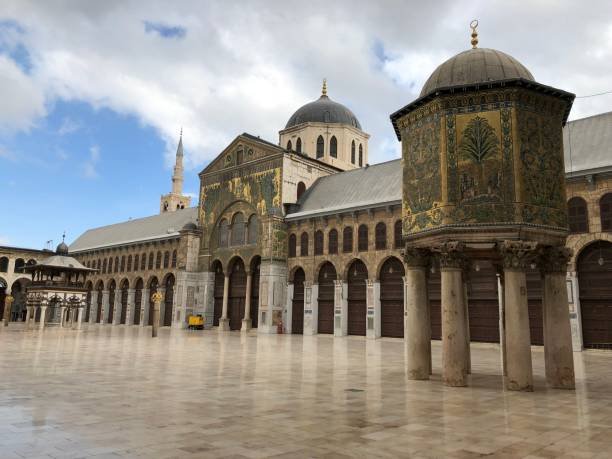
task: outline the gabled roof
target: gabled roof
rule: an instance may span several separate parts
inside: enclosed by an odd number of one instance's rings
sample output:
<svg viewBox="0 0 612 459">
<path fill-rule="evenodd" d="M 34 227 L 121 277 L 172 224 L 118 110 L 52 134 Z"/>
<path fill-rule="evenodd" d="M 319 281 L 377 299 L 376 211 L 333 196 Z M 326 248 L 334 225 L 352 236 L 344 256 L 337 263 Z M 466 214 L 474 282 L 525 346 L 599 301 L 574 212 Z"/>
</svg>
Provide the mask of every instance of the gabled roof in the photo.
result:
<svg viewBox="0 0 612 459">
<path fill-rule="evenodd" d="M 584 175 L 605 170 L 612 170 L 612 111 L 568 122 L 564 128 L 563 133 L 565 164 L 566 173 L 570 176 L 575 175 Z"/>
<path fill-rule="evenodd" d="M 69 248 L 70 253 L 79 252 L 98 248 L 121 245 L 144 241 L 164 239 L 178 236 L 181 229 L 188 223 L 197 224 L 198 208 L 192 207 L 143 218 L 135 219 L 124 222 L 88 230 L 73 242 Z"/>
<path fill-rule="evenodd" d="M 285 216 L 289 220 L 336 213 L 340 211 L 347 211 L 399 204 L 402 198 L 402 176 L 401 161 L 399 159 L 335 174 L 319 178 L 306 192 L 297 203 L 298 210 Z"/>
<path fill-rule="evenodd" d="M 97 270 L 88 268 L 71 256 L 59 255 L 53 255 L 36 264 L 23 266 L 25 271 L 37 271 L 44 267 L 49 268 L 55 268 L 61 270 L 63 269 L 77 271 L 95 271 Z"/>
</svg>

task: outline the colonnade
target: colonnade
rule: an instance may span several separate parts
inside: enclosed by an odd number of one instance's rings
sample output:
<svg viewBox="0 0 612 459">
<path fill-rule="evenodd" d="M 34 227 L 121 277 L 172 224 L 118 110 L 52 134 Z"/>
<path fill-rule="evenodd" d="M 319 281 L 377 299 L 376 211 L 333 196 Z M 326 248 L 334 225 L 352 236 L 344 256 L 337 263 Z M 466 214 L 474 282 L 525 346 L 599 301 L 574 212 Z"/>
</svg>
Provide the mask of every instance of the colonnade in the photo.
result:
<svg viewBox="0 0 612 459">
<path fill-rule="evenodd" d="M 84 311 L 84 307 L 70 307 L 60 306 L 60 319 L 58 324 L 60 328 L 66 328 L 81 329 Z M 37 324 L 38 328 L 42 330 L 47 324 L 47 316 L 50 306 L 44 305 L 39 305 L 35 306 L 26 306 L 25 328 L 33 328 Z M 41 317 L 37 323 L 36 318 L 38 311 Z"/>
<path fill-rule="evenodd" d="M 246 276 L 245 305 L 245 310 L 244 315 L 241 321 L 241 326 L 240 331 L 246 333 L 252 328 L 251 307 L 251 298 L 253 293 L 252 289 L 253 281 L 253 273 L 251 269 L 245 269 Z M 228 314 L 230 280 L 231 274 L 225 271 L 224 275 L 223 296 L 221 317 L 219 319 L 218 331 L 230 331 L 230 320 Z"/>
</svg>

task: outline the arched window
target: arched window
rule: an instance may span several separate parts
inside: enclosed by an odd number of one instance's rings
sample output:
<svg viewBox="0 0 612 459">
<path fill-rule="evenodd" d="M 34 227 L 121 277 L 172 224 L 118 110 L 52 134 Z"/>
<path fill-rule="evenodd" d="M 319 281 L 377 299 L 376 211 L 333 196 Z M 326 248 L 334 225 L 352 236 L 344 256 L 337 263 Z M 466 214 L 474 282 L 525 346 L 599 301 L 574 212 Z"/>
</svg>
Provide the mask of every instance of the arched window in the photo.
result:
<svg viewBox="0 0 612 459">
<path fill-rule="evenodd" d="M 170 253 L 167 251 L 164 252 L 163 265 L 164 269 L 169 268 L 170 264 Z"/>
<path fill-rule="evenodd" d="M 96 269 L 101 270 L 102 265 L 101 263 L 101 259 L 99 259 L 97 260 Z"/>
<path fill-rule="evenodd" d="M 292 233 L 289 237 L 288 246 L 288 256 L 291 257 L 295 257 L 296 255 L 296 235 Z"/>
<path fill-rule="evenodd" d="M 226 219 L 222 219 L 219 225 L 219 247 L 227 247 L 228 245 L 229 239 L 228 234 L 229 236 L 229 227 L 228 223 Z"/>
<path fill-rule="evenodd" d="M 301 236 L 300 243 L 300 256 L 308 256 L 308 246 L 309 240 L 307 232 L 303 232 Z"/>
<path fill-rule="evenodd" d="M 299 200 L 306 190 L 306 186 L 304 182 L 299 182 L 297 186 L 297 200 Z"/>
<path fill-rule="evenodd" d="M 120 272 L 125 272 L 125 267 L 126 259 L 125 255 L 122 255 L 121 260 L 121 265 Z"/>
<path fill-rule="evenodd" d="M 254 214 L 249 217 L 247 229 L 248 235 L 247 240 L 248 238 L 248 244 L 255 244 L 257 243 L 258 233 L 258 222 L 257 218 L 255 214 Z"/>
<path fill-rule="evenodd" d="M 288 151 L 292 151 L 292 143 L 290 139 L 287 143 L 287 149 Z"/>
<path fill-rule="evenodd" d="M 107 260 L 106 257 L 103 261 L 102 270 L 102 274 L 106 274 L 107 268 Z"/>
<path fill-rule="evenodd" d="M 345 253 L 349 253 L 353 251 L 353 228 L 351 227 L 345 227 L 343 231 L 343 252 Z"/>
<path fill-rule="evenodd" d="M 362 167 L 363 165 L 363 148 L 361 143 L 359 146 L 359 167 Z"/>
<path fill-rule="evenodd" d="M 356 156 L 356 150 L 355 141 L 353 140 L 351 144 L 351 163 L 354 164 L 355 164 Z"/>
<path fill-rule="evenodd" d="M 234 216 L 232 220 L 231 235 L 231 245 L 233 246 L 244 245 L 244 231 L 245 227 L 244 222 L 244 217 L 242 213 L 238 212 Z"/>
<path fill-rule="evenodd" d="M 162 261 L 162 256 L 161 251 L 158 251 L 156 255 L 155 262 L 155 268 L 160 270 Z"/>
<path fill-rule="evenodd" d="M 147 256 L 146 258 L 146 253 L 144 253 L 141 255 L 141 259 L 140 266 L 141 271 L 144 271 L 146 268 L 146 262 Z"/>
<path fill-rule="evenodd" d="M 176 268 L 177 266 L 177 251 L 175 248 L 172 253 L 172 259 L 171 266 L 172 268 Z"/>
<path fill-rule="evenodd" d="M 336 158 L 337 158 L 337 140 L 335 136 L 332 136 L 330 142 L 330 156 Z"/>
<path fill-rule="evenodd" d="M 338 233 L 336 229 L 331 229 L 328 235 L 328 253 L 331 254 L 337 254 L 338 252 Z"/>
<path fill-rule="evenodd" d="M 0 259 L 0 272 L 4 272 L 4 273 L 8 272 L 8 267 L 9 261 L 8 257 L 3 257 L 1 258 Z"/>
<path fill-rule="evenodd" d="M 116 257 L 115 258 L 114 271 L 116 274 L 119 270 L 119 257 L 118 256 Z"/>
<path fill-rule="evenodd" d="M 397 220 L 394 225 L 394 247 L 397 249 L 402 248 L 403 239 L 402 238 L 402 220 Z"/>
<path fill-rule="evenodd" d="M 612 231 L 612 193 L 606 193 L 600 200 L 600 212 L 602 232 L 603 231 L 609 232 Z"/>
<path fill-rule="evenodd" d="M 138 271 L 139 265 L 139 254 L 135 254 L 134 257 L 134 271 Z"/>
<path fill-rule="evenodd" d="M 301 138 L 298 137 L 297 141 L 296 142 L 296 149 L 297 153 L 302 153 L 302 145 Z"/>
<path fill-rule="evenodd" d="M 132 255 L 128 255 L 127 260 L 127 272 L 131 272 L 132 268 Z"/>
<path fill-rule="evenodd" d="M 153 269 L 154 265 L 154 255 L 151 251 L 151 253 L 149 253 L 148 264 L 148 269 L 151 270 Z"/>
<path fill-rule="evenodd" d="M 314 255 L 321 255 L 323 254 L 324 238 L 323 232 L 321 230 L 317 230 L 315 233 L 314 240 Z"/>
<path fill-rule="evenodd" d="M 110 257 L 108 263 L 108 273 L 112 273 L 113 271 L 113 259 L 114 258 Z"/>
<path fill-rule="evenodd" d="M 359 226 L 358 231 L 358 251 L 367 251 L 368 249 L 368 227 L 364 224 L 363 224 Z"/>
<path fill-rule="evenodd" d="M 387 246 L 387 239 L 386 226 L 384 222 L 379 222 L 375 228 L 375 246 L 376 250 L 385 250 Z"/>
<path fill-rule="evenodd" d="M 320 134 L 317 140 L 316 151 L 316 158 L 322 158 L 324 155 L 324 140 L 323 138 Z"/>
<path fill-rule="evenodd" d="M 568 218 L 569 228 L 571 233 L 581 233 L 588 232 L 588 218 L 587 205 L 585 200 L 579 197 L 573 197 L 568 202 Z"/>
</svg>

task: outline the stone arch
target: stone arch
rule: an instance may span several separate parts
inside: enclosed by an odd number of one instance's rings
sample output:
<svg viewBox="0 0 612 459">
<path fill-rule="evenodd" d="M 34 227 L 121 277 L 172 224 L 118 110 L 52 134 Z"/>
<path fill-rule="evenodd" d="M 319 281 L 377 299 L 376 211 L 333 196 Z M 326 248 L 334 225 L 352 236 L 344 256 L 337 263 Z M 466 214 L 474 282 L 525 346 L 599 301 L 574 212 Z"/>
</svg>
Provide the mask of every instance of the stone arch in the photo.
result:
<svg viewBox="0 0 612 459">
<path fill-rule="evenodd" d="M 573 251 L 573 255 L 570 261 L 569 268 L 570 271 L 576 271 L 576 264 L 581 252 L 588 246 L 594 242 L 599 241 L 597 240 L 612 242 L 612 233 L 602 232 L 604 233 L 591 233 L 585 234 L 576 239 L 571 241 L 568 245 Z"/>
<path fill-rule="evenodd" d="M 400 338 L 404 337 L 404 283 L 405 267 L 399 258 L 394 256 L 388 256 L 385 260 L 379 267 L 378 274 L 380 281 L 380 296 L 381 336 L 393 337 Z"/>
<path fill-rule="evenodd" d="M 142 277 L 137 277 L 134 281 L 134 311 L 132 315 L 134 325 L 139 325 L 141 321 L 141 316 L 143 297 L 144 281 Z"/>
<path fill-rule="evenodd" d="M 306 272 L 306 270 L 303 266 L 297 265 L 298 266 L 294 266 L 289 272 L 288 278 L 289 282 L 293 282 L 294 276 L 295 278 L 295 273 L 299 270 Z"/>
<path fill-rule="evenodd" d="M 115 280 L 111 279 L 109 282 L 108 291 L 108 303 L 109 307 L 108 316 L 108 323 L 112 324 L 114 318 L 115 298 L 115 294 L 117 285 Z"/>
<path fill-rule="evenodd" d="M 290 280 L 293 284 L 292 310 L 291 321 L 291 330 L 292 334 L 303 334 L 304 310 L 304 294 L 305 272 L 302 267 L 295 267 L 292 271 Z"/>
<path fill-rule="evenodd" d="M 329 263 L 333 266 L 336 273 L 337 279 L 342 279 L 344 274 L 344 271 L 340 269 L 337 265 L 337 262 L 327 259 L 319 262 L 319 263 L 315 268 L 313 272 L 313 282 L 316 283 L 318 279 L 320 273 L 325 264 Z"/>
<path fill-rule="evenodd" d="M 153 284 L 154 282 L 155 284 L 155 286 L 159 286 L 159 281 L 157 277 L 158 276 L 153 275 L 149 277 L 149 278 L 146 282 L 146 287 L 150 289 Z"/>
<path fill-rule="evenodd" d="M 240 330 L 245 310 L 246 288 L 246 267 L 242 258 L 238 256 L 234 256 L 228 265 L 229 281 L 229 291 L 227 312 L 227 316 L 229 320 L 229 326 L 230 330 Z"/>
<path fill-rule="evenodd" d="M 318 294 L 317 300 L 318 304 L 318 312 L 317 325 L 318 333 L 322 333 L 333 334 L 334 330 L 334 313 L 335 281 L 338 277 L 336 268 L 329 260 L 321 264 L 317 274 Z"/>
<path fill-rule="evenodd" d="M 353 264 L 358 261 L 359 262 L 363 263 L 363 264 L 369 272 L 372 271 L 368 265 L 367 260 L 364 259 L 360 257 L 353 257 L 346 263 L 343 270 L 342 271 L 342 279 L 344 280 L 348 280 L 349 272 L 350 269 Z"/>
<path fill-rule="evenodd" d="M 224 284 L 225 278 L 223 266 L 222 262 L 218 259 L 215 259 L 211 264 L 211 270 L 214 274 L 213 300 L 214 304 L 213 315 L 213 326 L 218 326 L 219 322 L 222 312 L 222 308 L 224 289 Z"/>
<path fill-rule="evenodd" d="M 381 259 L 378 263 L 374 272 L 376 281 L 379 281 L 383 267 L 387 261 L 388 261 L 393 258 L 397 259 L 402 265 L 402 266 L 405 272 L 406 268 L 401 258 L 396 255 L 388 255 Z"/>
<path fill-rule="evenodd" d="M 261 263 L 261 257 L 258 255 L 254 255 L 251 259 L 249 264 L 252 278 L 251 291 L 251 303 L 250 301 L 251 309 L 251 328 L 258 328 L 259 297 L 260 273 Z"/>
<path fill-rule="evenodd" d="M 120 317 L 119 324 L 126 324 L 127 314 L 127 301 L 128 297 L 129 281 L 127 278 L 123 278 L 119 283 L 120 293 L 121 291 L 120 298 Z"/>
<path fill-rule="evenodd" d="M 95 322 L 100 323 L 102 319 L 102 305 L 104 285 L 103 281 L 101 279 L 97 282 L 96 287 L 97 296 L 96 307 L 96 318 Z"/>
<path fill-rule="evenodd" d="M 354 335 L 365 336 L 366 332 L 366 325 L 367 303 L 366 299 L 367 293 L 367 286 L 366 282 L 369 275 L 367 266 L 361 259 L 354 259 L 348 266 L 345 273 L 347 285 L 347 306 L 348 311 L 347 316 L 347 330 L 349 335 Z"/>
<path fill-rule="evenodd" d="M 153 294 L 156 293 L 159 287 L 159 279 L 155 276 L 151 276 L 148 281 L 147 285 L 149 290 L 148 302 L 149 308 L 148 307 L 149 314 L 148 325 L 153 325 L 154 307 L 154 303 L 152 299 Z"/>
<path fill-rule="evenodd" d="M 174 289 L 176 282 L 174 274 L 168 272 L 164 278 L 162 284 L 165 288 L 164 305 L 164 312 L 162 322 L 163 326 L 171 326 L 172 322 L 173 307 L 174 297 Z"/>
</svg>

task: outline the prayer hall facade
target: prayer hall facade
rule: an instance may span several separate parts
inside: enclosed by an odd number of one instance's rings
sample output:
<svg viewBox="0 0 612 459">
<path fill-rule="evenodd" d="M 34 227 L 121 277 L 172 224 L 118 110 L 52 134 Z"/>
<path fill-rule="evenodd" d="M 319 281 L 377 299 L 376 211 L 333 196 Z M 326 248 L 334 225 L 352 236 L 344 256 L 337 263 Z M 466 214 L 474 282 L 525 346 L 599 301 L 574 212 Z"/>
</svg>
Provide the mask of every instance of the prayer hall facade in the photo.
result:
<svg viewBox="0 0 612 459">
<path fill-rule="evenodd" d="M 353 335 L 404 338 L 415 354 L 409 369 L 420 380 L 430 356 L 423 342 L 448 336 L 445 301 L 452 282 L 460 284 L 463 321 L 457 326 L 468 350 L 457 354 L 460 344 L 445 342 L 446 355 L 463 365 L 455 374 L 450 366 L 444 380 L 450 385 L 463 385 L 462 375 L 469 371 L 469 341 L 496 342 L 507 348 L 509 372 L 517 371 L 517 389 L 530 390 L 525 353 L 514 355 L 512 349 L 546 344 L 553 353 L 559 349 L 612 348 L 612 172 L 612 112 L 567 122 L 574 95 L 538 83 L 523 64 L 499 51 L 473 47 L 442 64 L 430 77 L 418 98 L 391 115 L 391 123 L 402 143 L 402 159 L 369 165 L 368 135 L 353 112 L 329 97 L 325 83 L 320 97 L 298 109 L 280 132 L 277 144 L 246 133 L 237 136 L 201 173 L 198 204 L 192 208 L 182 189 L 183 144 L 179 140 L 171 192 L 161 197 L 159 214 L 86 231 L 70 245 L 69 253 L 93 273 L 87 277 L 87 302 L 82 316 L 85 323 L 144 326 L 153 324 L 153 292 L 162 293 L 160 325 L 185 328 L 190 314 L 203 314 L 208 329 L 265 333 Z M 558 308 L 545 313 L 547 276 L 551 270 L 563 276 L 553 281 Z M 518 269 L 517 293 L 522 299 L 518 307 L 507 294 Z M 561 339 L 550 341 L 558 328 Z"/>
</svg>

